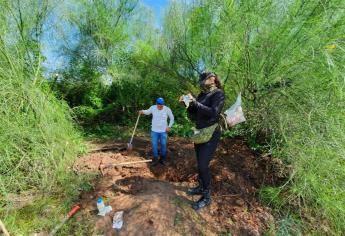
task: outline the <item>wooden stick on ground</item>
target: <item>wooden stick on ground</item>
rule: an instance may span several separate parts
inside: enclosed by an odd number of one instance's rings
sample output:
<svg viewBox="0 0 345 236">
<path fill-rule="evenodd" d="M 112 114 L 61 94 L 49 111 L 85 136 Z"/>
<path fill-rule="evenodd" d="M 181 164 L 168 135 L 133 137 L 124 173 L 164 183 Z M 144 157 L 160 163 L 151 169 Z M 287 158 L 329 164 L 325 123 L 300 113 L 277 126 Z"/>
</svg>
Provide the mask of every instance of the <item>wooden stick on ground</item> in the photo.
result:
<svg viewBox="0 0 345 236">
<path fill-rule="evenodd" d="M 2 232 L 3 232 L 5 236 L 10 236 L 10 235 L 6 229 L 5 226 L 1 220 L 0 221 L 0 228 Z"/>
<path fill-rule="evenodd" d="M 122 151 L 126 150 L 126 148 L 114 147 L 104 147 L 102 148 L 98 148 L 89 150 L 89 152 L 97 152 L 108 151 L 113 150 L 118 151 Z"/>
<path fill-rule="evenodd" d="M 142 161 L 127 162 L 112 164 L 105 165 L 101 165 L 101 168 L 104 168 L 102 169 L 116 166 L 126 165 L 130 165 L 134 164 L 143 163 L 152 162 L 152 160 L 140 160 Z"/>
</svg>

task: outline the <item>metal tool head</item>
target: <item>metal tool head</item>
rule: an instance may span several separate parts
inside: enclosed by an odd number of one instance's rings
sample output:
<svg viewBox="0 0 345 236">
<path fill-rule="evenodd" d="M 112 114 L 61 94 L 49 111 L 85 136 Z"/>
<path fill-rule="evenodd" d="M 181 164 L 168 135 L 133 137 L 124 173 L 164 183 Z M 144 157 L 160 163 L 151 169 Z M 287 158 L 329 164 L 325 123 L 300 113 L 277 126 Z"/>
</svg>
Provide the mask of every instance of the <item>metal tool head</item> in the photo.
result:
<svg viewBox="0 0 345 236">
<path fill-rule="evenodd" d="M 132 151 L 133 147 L 134 146 L 130 143 L 127 143 L 127 151 Z"/>
</svg>

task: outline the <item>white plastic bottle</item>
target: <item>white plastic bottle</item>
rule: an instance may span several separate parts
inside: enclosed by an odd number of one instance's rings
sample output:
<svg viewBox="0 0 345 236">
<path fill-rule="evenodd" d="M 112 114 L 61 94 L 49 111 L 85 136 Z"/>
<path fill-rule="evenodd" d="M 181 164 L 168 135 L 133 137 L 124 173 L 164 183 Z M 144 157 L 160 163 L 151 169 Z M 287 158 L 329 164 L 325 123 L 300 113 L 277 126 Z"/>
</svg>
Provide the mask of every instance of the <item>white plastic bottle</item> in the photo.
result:
<svg viewBox="0 0 345 236">
<path fill-rule="evenodd" d="M 105 206 L 102 198 L 100 196 L 97 201 L 97 207 L 99 212 L 102 212 L 103 211 Z"/>
</svg>

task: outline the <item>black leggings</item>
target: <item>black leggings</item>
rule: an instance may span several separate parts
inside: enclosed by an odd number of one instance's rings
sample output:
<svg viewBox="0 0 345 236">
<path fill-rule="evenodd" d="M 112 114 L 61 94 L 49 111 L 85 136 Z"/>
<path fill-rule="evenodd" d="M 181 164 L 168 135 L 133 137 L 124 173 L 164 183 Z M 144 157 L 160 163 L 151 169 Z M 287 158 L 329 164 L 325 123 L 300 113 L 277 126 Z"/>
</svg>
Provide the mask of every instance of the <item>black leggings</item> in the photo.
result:
<svg viewBox="0 0 345 236">
<path fill-rule="evenodd" d="M 210 182 L 211 180 L 211 176 L 209 166 L 209 164 L 215 153 L 218 143 L 220 139 L 221 133 L 217 128 L 216 130 L 213 134 L 212 138 L 207 143 L 199 144 L 195 144 L 195 149 L 197 161 L 199 176 L 199 180 L 201 181 L 203 189 L 209 189 Z"/>
</svg>

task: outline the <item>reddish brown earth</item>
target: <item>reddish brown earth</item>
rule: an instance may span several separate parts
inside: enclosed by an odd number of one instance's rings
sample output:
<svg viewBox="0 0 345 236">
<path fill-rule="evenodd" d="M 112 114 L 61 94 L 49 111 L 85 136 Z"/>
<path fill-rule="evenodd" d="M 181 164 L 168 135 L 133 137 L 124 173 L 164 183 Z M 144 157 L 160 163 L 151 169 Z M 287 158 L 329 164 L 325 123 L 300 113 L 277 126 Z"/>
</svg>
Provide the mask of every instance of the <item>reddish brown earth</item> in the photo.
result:
<svg viewBox="0 0 345 236">
<path fill-rule="evenodd" d="M 179 138 L 169 138 L 168 159 L 166 166 L 159 165 L 155 167 L 150 167 L 149 163 L 144 163 L 106 168 L 101 171 L 100 165 L 104 165 L 143 160 L 151 158 L 151 150 L 149 138 L 138 138 L 133 142 L 134 149 L 130 154 L 125 150 L 126 142 L 93 143 L 93 147 L 98 149 L 108 147 L 113 149 L 94 152 L 82 157 L 75 163 L 74 168 L 76 172 L 95 172 L 99 174 L 92 191 L 82 193 L 80 197 L 83 209 L 80 215 L 94 226 L 93 235 L 233 235 L 261 235 L 268 231 L 274 220 L 269 208 L 264 207 L 257 199 L 257 189 L 264 186 L 277 184 L 278 179 L 273 175 L 274 171 L 270 159 L 262 157 L 252 152 L 242 139 L 232 139 L 223 140 L 220 144 L 215 157 L 211 162 L 212 178 L 212 204 L 208 207 L 196 212 L 190 207 L 190 203 L 199 199 L 185 194 L 186 188 L 196 185 L 197 173 L 193 146 L 189 141 Z M 112 205 L 113 211 L 104 217 L 97 216 L 96 205 L 96 200 L 99 196 L 103 197 L 106 205 Z M 124 224 L 121 230 L 112 230 L 112 216 L 119 210 L 124 210 Z"/>
</svg>

